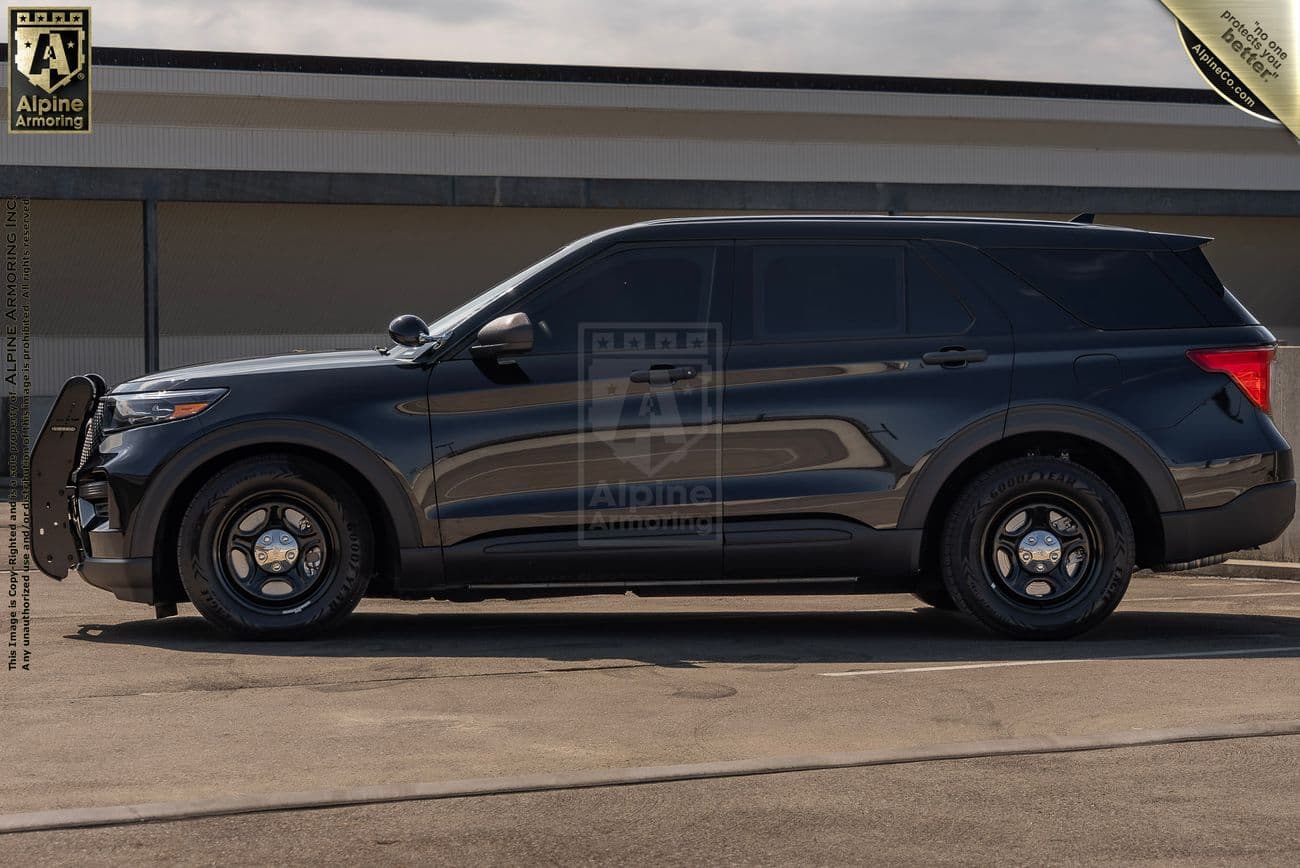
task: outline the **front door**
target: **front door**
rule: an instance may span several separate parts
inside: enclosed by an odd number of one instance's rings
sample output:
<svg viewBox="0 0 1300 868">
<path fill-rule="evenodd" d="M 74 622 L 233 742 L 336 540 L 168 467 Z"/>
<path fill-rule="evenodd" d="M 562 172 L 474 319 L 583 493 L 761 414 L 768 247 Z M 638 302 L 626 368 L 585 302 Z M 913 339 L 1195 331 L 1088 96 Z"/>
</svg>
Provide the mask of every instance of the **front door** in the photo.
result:
<svg viewBox="0 0 1300 868">
<path fill-rule="evenodd" d="M 920 245 L 896 241 L 807 242 L 741 242 L 736 249 L 735 313 L 724 403 L 724 502 L 727 578 L 794 576 L 851 577 L 908 570 L 916 538 L 894 532 L 910 481 L 927 455 L 967 424 L 1007 409 L 1013 353 L 1009 327 L 998 310 L 939 270 Z"/>
<path fill-rule="evenodd" d="M 472 359 L 467 351 L 434 367 L 429 383 L 437 511 L 448 579 L 453 582 L 520 585 L 646 579 L 665 581 L 720 578 L 722 567 L 719 484 L 724 292 L 731 245 L 677 243 L 622 245 L 588 260 L 522 299 L 512 311 L 526 312 L 536 331 L 533 351 L 514 359 L 488 362 Z"/>
</svg>

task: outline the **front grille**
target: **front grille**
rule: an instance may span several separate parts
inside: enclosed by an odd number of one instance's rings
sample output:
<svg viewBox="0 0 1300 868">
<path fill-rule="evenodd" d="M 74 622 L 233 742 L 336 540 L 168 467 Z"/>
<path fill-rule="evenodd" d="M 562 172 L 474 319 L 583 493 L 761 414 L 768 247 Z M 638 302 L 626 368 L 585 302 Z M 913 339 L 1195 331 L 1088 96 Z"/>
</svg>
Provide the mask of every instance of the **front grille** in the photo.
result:
<svg viewBox="0 0 1300 868">
<path fill-rule="evenodd" d="M 103 401 L 97 401 L 96 406 L 86 430 L 82 445 L 77 468 L 79 469 L 86 464 L 99 441 L 102 433 L 103 419 L 105 409 Z"/>
</svg>

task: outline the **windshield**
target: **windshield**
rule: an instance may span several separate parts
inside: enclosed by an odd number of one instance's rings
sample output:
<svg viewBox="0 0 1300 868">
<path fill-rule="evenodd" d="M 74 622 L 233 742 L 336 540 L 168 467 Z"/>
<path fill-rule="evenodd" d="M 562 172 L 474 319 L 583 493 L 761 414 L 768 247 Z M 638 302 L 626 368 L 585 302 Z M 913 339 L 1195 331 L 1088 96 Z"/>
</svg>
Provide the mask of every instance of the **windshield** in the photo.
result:
<svg viewBox="0 0 1300 868">
<path fill-rule="evenodd" d="M 592 235 L 575 241 L 560 248 L 553 253 L 469 300 L 460 306 L 445 314 L 429 325 L 429 335 L 436 337 L 441 337 L 454 331 L 458 326 L 484 309 L 505 297 L 526 280 L 546 268 L 578 246 L 585 244 L 596 236 Z"/>
</svg>

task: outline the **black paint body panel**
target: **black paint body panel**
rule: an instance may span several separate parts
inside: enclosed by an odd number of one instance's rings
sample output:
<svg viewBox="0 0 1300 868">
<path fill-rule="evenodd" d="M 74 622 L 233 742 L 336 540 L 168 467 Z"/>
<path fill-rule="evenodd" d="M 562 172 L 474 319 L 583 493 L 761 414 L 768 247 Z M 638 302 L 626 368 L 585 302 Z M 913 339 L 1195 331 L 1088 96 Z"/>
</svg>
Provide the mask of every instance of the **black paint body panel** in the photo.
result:
<svg viewBox="0 0 1300 868">
<path fill-rule="evenodd" d="M 854 589 L 891 589 L 918 570 L 944 482 L 1008 438 L 1066 435 L 1097 444 L 1124 462 L 1162 517 L 1158 555 L 1172 561 L 1207 545 L 1253 546 L 1282 532 L 1294 503 L 1290 448 L 1270 419 L 1224 376 L 1207 374 L 1186 359 L 1188 348 L 1271 345 L 1271 334 L 1260 325 L 1105 332 L 1083 324 L 980 250 L 1010 246 L 1153 251 L 1194 247 L 1205 239 L 1106 227 L 1026 221 L 830 217 L 702 219 L 648 223 L 600 233 L 570 248 L 497 302 L 477 311 L 438 346 L 417 351 L 320 353 L 207 365 L 156 374 L 119 386 L 115 393 L 220 386 L 230 393 L 198 417 L 106 434 L 68 482 L 106 481 L 109 518 L 82 537 L 85 576 L 125 598 L 157 603 L 182 599 L 168 535 L 198 483 L 223 462 L 254 451 L 287 451 L 330 459 L 372 504 L 392 574 L 371 590 L 401 597 L 506 595 L 618 587 L 742 587 L 747 580 L 861 578 Z M 714 284 L 717 363 L 702 376 L 621 390 L 612 402 L 670 398 L 681 405 L 680 428 L 691 444 L 661 480 L 698 489 L 696 501 L 666 506 L 658 530 L 584 535 L 582 461 L 594 430 L 580 415 L 580 371 L 570 355 L 524 355 L 507 364 L 472 358 L 467 349 L 479 326 L 519 307 L 557 278 L 621 245 L 715 245 L 721 251 Z M 796 242 L 900 244 L 924 259 L 971 314 L 971 326 L 958 334 L 909 334 L 786 343 L 756 342 L 732 318 L 753 292 L 744 263 L 747 245 Z M 955 366 L 925 362 L 923 356 L 944 350 L 983 353 Z M 601 370 L 611 384 L 628 379 L 638 366 L 625 360 Z M 1217 536 L 1196 530 L 1214 514 L 1240 528 Z M 665 369 L 690 363 L 667 351 L 651 361 Z M 619 468 L 610 479 L 638 482 L 631 470 Z M 1250 522 L 1266 504 L 1270 519 Z"/>
</svg>

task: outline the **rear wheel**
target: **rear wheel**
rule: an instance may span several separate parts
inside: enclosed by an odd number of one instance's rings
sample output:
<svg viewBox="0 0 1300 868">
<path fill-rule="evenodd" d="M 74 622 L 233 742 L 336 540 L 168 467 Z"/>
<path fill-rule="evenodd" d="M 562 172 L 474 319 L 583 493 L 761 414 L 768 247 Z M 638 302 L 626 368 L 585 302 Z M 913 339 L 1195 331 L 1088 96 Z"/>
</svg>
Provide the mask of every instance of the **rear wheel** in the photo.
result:
<svg viewBox="0 0 1300 868">
<path fill-rule="evenodd" d="M 957 610 L 957 606 L 941 580 L 921 579 L 912 590 L 913 595 L 922 602 L 931 607 L 942 610 Z"/>
<path fill-rule="evenodd" d="M 1134 536 L 1129 516 L 1117 495 L 1099 476 L 1076 464 L 1060 458 L 1030 457 L 1000 463 L 973 480 L 958 498 L 946 520 L 941 543 L 941 570 L 945 586 L 957 606 L 997 632 L 1019 638 L 1047 639 L 1067 637 L 1090 629 L 1110 614 L 1124 596 L 1134 565 Z"/>
<path fill-rule="evenodd" d="M 188 595 L 203 616 L 223 631 L 252 638 L 296 638 L 323 631 L 351 612 L 365 591 L 373 566 L 373 529 L 359 497 L 339 476 L 315 461 L 282 455 L 247 459 L 222 470 L 196 493 L 181 522 L 177 564 Z"/>
</svg>

